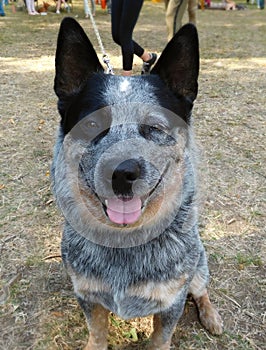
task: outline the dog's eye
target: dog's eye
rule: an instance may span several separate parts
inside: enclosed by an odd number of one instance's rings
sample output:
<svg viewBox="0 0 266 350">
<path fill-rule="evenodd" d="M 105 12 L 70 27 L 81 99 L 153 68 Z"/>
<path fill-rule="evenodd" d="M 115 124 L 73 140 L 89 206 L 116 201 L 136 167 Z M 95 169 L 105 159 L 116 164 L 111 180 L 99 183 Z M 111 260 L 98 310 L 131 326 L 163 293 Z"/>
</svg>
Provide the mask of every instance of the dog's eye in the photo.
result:
<svg viewBox="0 0 266 350">
<path fill-rule="evenodd" d="M 174 138 L 169 134 L 169 128 L 165 126 L 165 130 L 163 129 L 163 125 L 159 124 L 148 125 L 142 124 L 139 128 L 140 133 L 146 140 L 150 140 L 160 145 L 173 145 L 175 142 Z"/>
<path fill-rule="evenodd" d="M 88 121 L 87 123 L 87 127 L 90 128 L 95 128 L 99 127 L 97 123 L 94 121 Z"/>
<path fill-rule="evenodd" d="M 156 129 L 156 130 L 165 132 L 169 132 L 169 127 L 161 123 L 155 123 L 157 124 L 153 124 L 152 128 Z"/>
</svg>

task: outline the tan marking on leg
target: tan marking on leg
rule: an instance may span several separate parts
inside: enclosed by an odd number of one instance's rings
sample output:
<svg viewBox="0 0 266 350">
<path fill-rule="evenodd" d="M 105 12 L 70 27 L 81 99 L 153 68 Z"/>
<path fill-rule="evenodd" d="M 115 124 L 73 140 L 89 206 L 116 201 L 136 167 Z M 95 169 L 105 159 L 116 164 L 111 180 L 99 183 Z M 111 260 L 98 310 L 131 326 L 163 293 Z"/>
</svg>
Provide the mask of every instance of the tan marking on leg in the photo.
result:
<svg viewBox="0 0 266 350">
<path fill-rule="evenodd" d="M 108 323 L 108 310 L 104 309 L 101 305 L 96 305 L 93 309 L 92 311 L 90 325 L 89 323 L 90 333 L 89 340 L 84 350 L 107 350 L 107 345 Z"/>
<path fill-rule="evenodd" d="M 193 296 L 194 298 L 202 296 L 205 293 L 206 289 L 207 282 L 206 279 L 204 279 L 200 273 L 196 273 L 193 278 L 190 284 L 189 291 Z"/>
<path fill-rule="evenodd" d="M 165 340 L 163 337 L 163 326 L 161 321 L 161 317 L 158 315 L 154 315 L 153 318 L 153 332 L 151 338 L 151 342 L 149 345 L 148 349 L 151 350 L 168 350 L 170 349 L 172 333 L 169 339 Z"/>
<path fill-rule="evenodd" d="M 197 305 L 199 312 L 199 317 L 202 324 L 209 332 L 213 334 L 218 335 L 222 334 L 223 331 L 222 326 L 223 328 L 223 323 L 221 318 L 218 312 L 215 308 L 211 303 L 206 289 L 203 295 L 199 297 L 194 297 L 194 299 Z"/>
</svg>

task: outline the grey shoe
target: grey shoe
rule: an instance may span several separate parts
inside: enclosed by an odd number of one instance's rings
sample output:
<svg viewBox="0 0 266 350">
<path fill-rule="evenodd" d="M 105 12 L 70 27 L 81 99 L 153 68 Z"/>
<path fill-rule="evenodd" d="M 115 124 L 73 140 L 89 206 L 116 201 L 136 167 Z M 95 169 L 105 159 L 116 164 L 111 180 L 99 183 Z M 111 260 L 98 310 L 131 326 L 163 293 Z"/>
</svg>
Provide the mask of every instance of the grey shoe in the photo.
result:
<svg viewBox="0 0 266 350">
<path fill-rule="evenodd" d="M 157 58 L 157 54 L 153 53 L 151 53 L 150 56 L 151 56 L 150 60 L 146 61 L 147 62 L 143 62 L 143 64 L 141 72 L 142 75 L 149 74 L 152 66 L 156 62 Z"/>
</svg>

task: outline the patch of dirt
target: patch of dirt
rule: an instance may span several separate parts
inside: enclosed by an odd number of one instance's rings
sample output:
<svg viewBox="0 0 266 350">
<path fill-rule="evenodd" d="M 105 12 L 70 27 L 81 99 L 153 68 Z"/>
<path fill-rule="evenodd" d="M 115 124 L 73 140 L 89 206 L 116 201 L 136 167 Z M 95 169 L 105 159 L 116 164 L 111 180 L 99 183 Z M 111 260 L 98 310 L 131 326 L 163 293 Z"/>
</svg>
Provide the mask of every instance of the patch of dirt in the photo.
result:
<svg viewBox="0 0 266 350">
<path fill-rule="evenodd" d="M 223 317 L 225 332 L 221 337 L 213 337 L 205 331 L 198 321 L 194 303 L 188 300 L 184 315 L 177 327 L 173 340 L 173 349 L 238 349 L 265 349 L 265 291 L 265 130 L 266 33 L 265 13 L 250 5 L 245 11 L 198 11 L 198 25 L 201 55 L 201 69 L 199 83 L 199 94 L 194 108 L 195 129 L 200 152 L 200 175 L 205 195 L 202 201 L 201 220 L 201 232 L 209 257 L 211 274 L 210 295 Z M 81 349 L 86 343 L 88 335 L 84 318 L 73 295 L 71 284 L 62 267 L 60 256 L 60 242 L 62 218 L 56 209 L 50 187 L 49 174 L 54 139 L 59 119 L 56 108 L 56 97 L 53 92 L 54 58 L 59 23 L 66 14 L 54 15 L 54 5 L 52 1 L 47 16 L 28 16 L 24 10 L 12 13 L 10 4 L 6 9 L 7 16 L 0 19 L 1 55 L 0 59 L 1 89 L 0 121 L 1 125 L 1 177 L 0 181 L 1 201 L 0 268 L 1 281 L 0 298 L 1 307 L 0 320 L 0 350 Z M 146 1 L 135 31 L 135 39 L 149 50 L 160 53 L 166 43 L 166 33 L 163 4 Z M 109 349 L 144 349 L 152 329 L 151 318 L 138 319 L 127 322 L 110 315 Z M 110 16 L 97 5 L 96 20 L 107 52 L 117 74 L 121 68 L 121 56 L 119 47 L 113 43 L 110 32 Z M 100 51 L 90 21 L 84 19 L 82 1 L 76 0 L 73 14 L 84 27 L 100 55 Z M 134 68 L 135 73 L 140 73 L 141 63 L 136 57 Z"/>
</svg>

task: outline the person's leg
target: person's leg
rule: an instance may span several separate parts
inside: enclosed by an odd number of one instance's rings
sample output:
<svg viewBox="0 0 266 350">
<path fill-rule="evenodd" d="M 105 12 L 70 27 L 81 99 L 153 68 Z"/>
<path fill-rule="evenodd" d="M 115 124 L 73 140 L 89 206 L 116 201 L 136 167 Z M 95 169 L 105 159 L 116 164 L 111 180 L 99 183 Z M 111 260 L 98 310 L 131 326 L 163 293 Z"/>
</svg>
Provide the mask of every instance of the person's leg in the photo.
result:
<svg viewBox="0 0 266 350">
<path fill-rule="evenodd" d="M 166 22 L 168 33 L 168 41 L 170 41 L 174 35 L 180 28 L 182 24 L 182 19 L 185 11 L 188 5 L 188 0 L 170 0 L 166 11 Z"/>
<path fill-rule="evenodd" d="M 166 9 L 165 17 L 167 30 L 167 35 L 168 41 L 170 41 L 174 34 L 174 21 L 176 9 L 177 8 L 179 4 L 179 0 L 169 0 Z"/>
<path fill-rule="evenodd" d="M 95 0 L 91 0 L 91 10 L 93 17 L 95 14 Z"/>
<path fill-rule="evenodd" d="M 181 28 L 182 24 L 182 19 L 186 10 L 188 7 L 188 0 L 181 0 L 179 5 L 177 9 L 176 10 L 174 24 L 174 34 Z"/>
<path fill-rule="evenodd" d="M 3 9 L 3 4 L 2 0 L 0 0 L 0 16 L 5 16 L 4 7 Z"/>
<path fill-rule="evenodd" d="M 32 14 L 40 14 L 36 11 L 35 6 L 34 0 L 31 0 L 31 10 Z"/>
<path fill-rule="evenodd" d="M 128 29 L 123 27 L 125 20 L 124 18 L 122 24 L 122 17 L 126 15 L 131 11 L 127 10 L 127 13 L 123 12 L 123 10 L 124 0 L 112 0 L 111 7 L 111 17 L 112 31 L 112 35 L 114 42 L 121 46 L 123 65 L 123 75 L 127 76 L 131 76 L 132 66 L 130 68 L 130 63 L 131 59 L 129 57 L 129 64 L 124 65 L 124 50 L 122 46 L 122 41 L 126 41 L 124 37 L 123 32 L 127 30 Z M 132 49 L 131 46 L 129 51 L 132 56 L 132 62 L 133 60 L 133 47 Z M 128 41 L 132 44 L 132 39 Z M 126 60 L 128 60 L 128 54 L 125 55 L 127 56 Z"/>
<path fill-rule="evenodd" d="M 184 15 L 185 11 L 188 7 L 188 0 L 181 0 L 179 5 L 177 9 L 176 8 L 174 23 L 174 34 L 181 28 L 182 24 L 182 19 Z"/>
<path fill-rule="evenodd" d="M 119 34 L 122 51 L 123 61 L 123 71 L 132 71 L 133 59 L 134 53 L 140 57 L 144 54 L 144 49 L 133 40 L 133 31 L 138 19 L 141 8 L 143 4 L 143 0 L 124 0 L 124 2 L 120 20 Z"/>
<path fill-rule="evenodd" d="M 69 6 L 67 2 L 68 1 L 62 0 L 61 1 L 64 6 L 64 8 L 68 10 L 69 8 Z"/>
<path fill-rule="evenodd" d="M 166 0 L 164 1 L 165 5 L 165 10 L 166 10 L 168 6 L 169 0 Z"/>
<path fill-rule="evenodd" d="M 56 5 L 56 13 L 59 14 L 60 14 L 61 2 L 61 0 L 57 0 Z"/>
<path fill-rule="evenodd" d="M 26 0 L 26 4 L 27 10 L 29 15 L 35 15 L 35 13 L 34 0 Z"/>
<path fill-rule="evenodd" d="M 85 18 L 88 18 L 89 16 L 89 9 L 88 0 L 84 0 L 84 8 Z"/>
<path fill-rule="evenodd" d="M 111 6 L 111 29 L 112 35 L 114 42 L 121 46 L 120 37 L 120 20 L 122 12 L 123 2 L 123 0 L 113 0 Z"/>
<path fill-rule="evenodd" d="M 112 35 L 113 39 L 117 44 L 121 46 L 123 61 L 123 75 L 130 76 L 132 72 L 133 58 L 134 54 L 140 57 L 145 62 L 153 61 L 147 64 L 152 65 L 155 61 L 157 56 L 154 54 L 151 55 L 146 51 L 137 43 L 132 39 L 133 31 L 137 21 L 143 2 L 143 0 L 112 0 L 111 6 L 112 6 L 111 14 L 112 22 Z"/>
<path fill-rule="evenodd" d="M 30 0 L 25 0 L 26 2 L 26 7 L 29 15 L 30 13 L 31 15 L 31 11 Z"/>
<path fill-rule="evenodd" d="M 195 0 L 188 0 L 188 12 L 189 22 L 194 24 L 195 25 L 196 25 L 196 21 L 197 5 L 197 1 Z"/>
<path fill-rule="evenodd" d="M 108 14 L 111 14 L 111 0 L 107 0 L 107 10 Z"/>
</svg>

